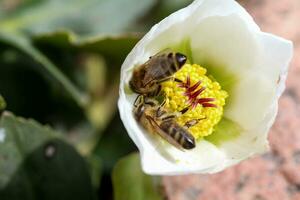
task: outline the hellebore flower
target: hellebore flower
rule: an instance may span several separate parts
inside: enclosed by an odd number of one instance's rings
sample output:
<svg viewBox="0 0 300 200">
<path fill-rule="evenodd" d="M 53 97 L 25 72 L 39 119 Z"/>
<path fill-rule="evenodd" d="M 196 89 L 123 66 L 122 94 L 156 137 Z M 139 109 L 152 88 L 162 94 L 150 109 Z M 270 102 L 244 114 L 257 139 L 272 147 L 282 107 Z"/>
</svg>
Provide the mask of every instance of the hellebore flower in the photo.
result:
<svg viewBox="0 0 300 200">
<path fill-rule="evenodd" d="M 291 42 L 268 33 L 261 32 L 249 14 L 237 3 L 233 0 L 195 0 L 191 5 L 174 13 L 157 24 L 144 36 L 127 57 L 121 68 L 120 96 L 118 104 L 121 118 L 129 135 L 140 151 L 143 171 L 149 174 L 169 175 L 193 173 L 215 173 L 235 164 L 255 154 L 265 152 L 268 147 L 267 134 L 274 121 L 277 112 L 278 100 L 284 89 L 288 66 L 292 56 L 293 47 Z M 182 81 L 181 83 L 171 80 L 161 83 L 166 100 L 165 107 L 175 112 L 179 111 L 187 105 L 191 106 L 186 113 L 176 119 L 179 124 L 183 125 L 189 119 L 199 119 L 198 124 L 190 129 L 196 141 L 196 147 L 190 150 L 179 150 L 157 135 L 147 132 L 135 119 L 133 113 L 133 105 L 137 95 L 127 89 L 134 68 L 146 62 L 150 56 L 168 48 L 187 56 L 188 62 L 174 76 Z"/>
</svg>

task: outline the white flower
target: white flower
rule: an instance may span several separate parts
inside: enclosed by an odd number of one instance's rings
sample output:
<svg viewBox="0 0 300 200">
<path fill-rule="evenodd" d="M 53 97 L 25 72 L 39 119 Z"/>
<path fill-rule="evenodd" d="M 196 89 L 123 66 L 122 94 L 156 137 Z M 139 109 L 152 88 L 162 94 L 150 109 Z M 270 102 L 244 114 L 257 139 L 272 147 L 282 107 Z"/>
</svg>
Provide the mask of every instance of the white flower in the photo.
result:
<svg viewBox="0 0 300 200">
<path fill-rule="evenodd" d="M 249 14 L 237 3 L 233 0 L 196 0 L 191 5 L 172 14 L 153 27 L 135 47 L 127 57 L 121 68 L 120 98 L 118 104 L 121 118 L 130 136 L 140 151 L 143 171 L 149 174 L 170 175 L 193 173 L 215 173 L 235 164 L 257 153 L 262 153 L 268 149 L 267 134 L 274 121 L 277 112 L 278 100 L 284 89 L 288 66 L 292 56 L 293 47 L 291 42 L 267 33 L 261 32 Z M 137 123 L 133 116 L 133 102 L 136 96 L 125 92 L 126 88 L 131 77 L 133 68 L 147 61 L 149 57 L 166 48 L 174 48 L 178 51 L 192 55 L 193 62 L 199 64 L 207 69 L 227 91 L 229 96 L 226 100 L 223 119 L 226 121 L 217 130 L 223 134 L 233 135 L 238 132 L 234 137 L 225 139 L 219 138 L 218 144 L 206 139 L 197 141 L 196 147 L 192 150 L 181 151 L 170 145 L 162 145 L 161 140 L 155 139 Z"/>
</svg>

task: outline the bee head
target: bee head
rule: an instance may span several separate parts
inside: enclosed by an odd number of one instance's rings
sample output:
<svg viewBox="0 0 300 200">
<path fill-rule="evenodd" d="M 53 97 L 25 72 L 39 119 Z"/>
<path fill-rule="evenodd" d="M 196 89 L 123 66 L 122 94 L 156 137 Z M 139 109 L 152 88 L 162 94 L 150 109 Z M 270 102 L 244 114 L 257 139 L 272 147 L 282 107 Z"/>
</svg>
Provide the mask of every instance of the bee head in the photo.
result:
<svg viewBox="0 0 300 200">
<path fill-rule="evenodd" d="M 130 89 L 134 91 L 135 92 L 139 91 L 138 90 L 137 86 L 136 88 L 136 83 L 133 79 L 129 81 L 129 85 Z"/>
<path fill-rule="evenodd" d="M 182 54 L 177 52 L 175 55 L 176 60 L 180 68 L 186 63 L 187 59 L 187 57 L 186 56 Z"/>
</svg>

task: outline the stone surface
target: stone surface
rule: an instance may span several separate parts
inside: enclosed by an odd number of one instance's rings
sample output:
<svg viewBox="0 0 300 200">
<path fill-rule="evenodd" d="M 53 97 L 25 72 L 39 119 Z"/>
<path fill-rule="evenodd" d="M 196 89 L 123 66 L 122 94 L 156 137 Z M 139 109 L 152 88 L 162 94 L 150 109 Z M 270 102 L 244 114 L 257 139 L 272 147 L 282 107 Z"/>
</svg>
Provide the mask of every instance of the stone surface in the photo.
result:
<svg viewBox="0 0 300 200">
<path fill-rule="evenodd" d="M 269 32 L 294 41 L 294 57 L 289 72 L 287 83 L 287 88 L 280 100 L 279 105 L 279 112 L 276 121 L 271 130 L 269 137 L 271 147 L 271 151 L 261 156 L 252 158 L 222 172 L 214 175 L 196 175 L 182 176 L 164 177 L 163 181 L 168 200 L 300 200 L 300 0 L 241 0 L 239 1 L 254 18 L 263 31 Z"/>
</svg>

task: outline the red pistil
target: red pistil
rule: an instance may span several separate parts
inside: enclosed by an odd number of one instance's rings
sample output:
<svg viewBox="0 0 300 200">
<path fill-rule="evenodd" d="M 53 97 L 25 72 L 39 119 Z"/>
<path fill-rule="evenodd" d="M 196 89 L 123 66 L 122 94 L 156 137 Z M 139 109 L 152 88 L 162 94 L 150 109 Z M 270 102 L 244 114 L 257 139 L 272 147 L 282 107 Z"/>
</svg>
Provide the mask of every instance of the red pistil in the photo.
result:
<svg viewBox="0 0 300 200">
<path fill-rule="evenodd" d="M 191 86 L 190 76 L 187 76 L 186 82 L 182 82 L 178 84 L 178 87 L 185 88 L 186 90 L 184 93 L 184 95 L 188 97 L 188 102 L 192 108 L 194 108 L 199 104 L 200 104 L 204 107 L 216 107 L 218 106 L 214 104 L 210 102 L 215 101 L 215 98 L 196 98 L 207 88 L 205 87 L 201 87 L 200 89 L 196 90 L 200 85 L 201 83 L 201 81 L 199 81 L 195 84 Z"/>
<path fill-rule="evenodd" d="M 192 86 L 188 88 L 187 87 L 187 92 L 191 92 L 197 89 L 198 87 L 201 83 L 201 81 L 198 81 L 197 83 Z"/>
<path fill-rule="evenodd" d="M 197 98 L 206 88 L 205 87 L 201 87 L 200 89 L 194 92 L 190 91 L 192 92 L 189 91 L 185 92 L 185 95 L 189 97 L 189 100 L 193 100 Z"/>
<path fill-rule="evenodd" d="M 203 103 L 202 106 L 205 107 L 215 107 L 216 109 L 217 105 L 210 103 Z"/>
<path fill-rule="evenodd" d="M 186 83 L 182 82 L 178 84 L 178 87 L 185 88 L 189 88 L 190 86 L 190 78 L 188 75 L 187 78 Z"/>
</svg>

